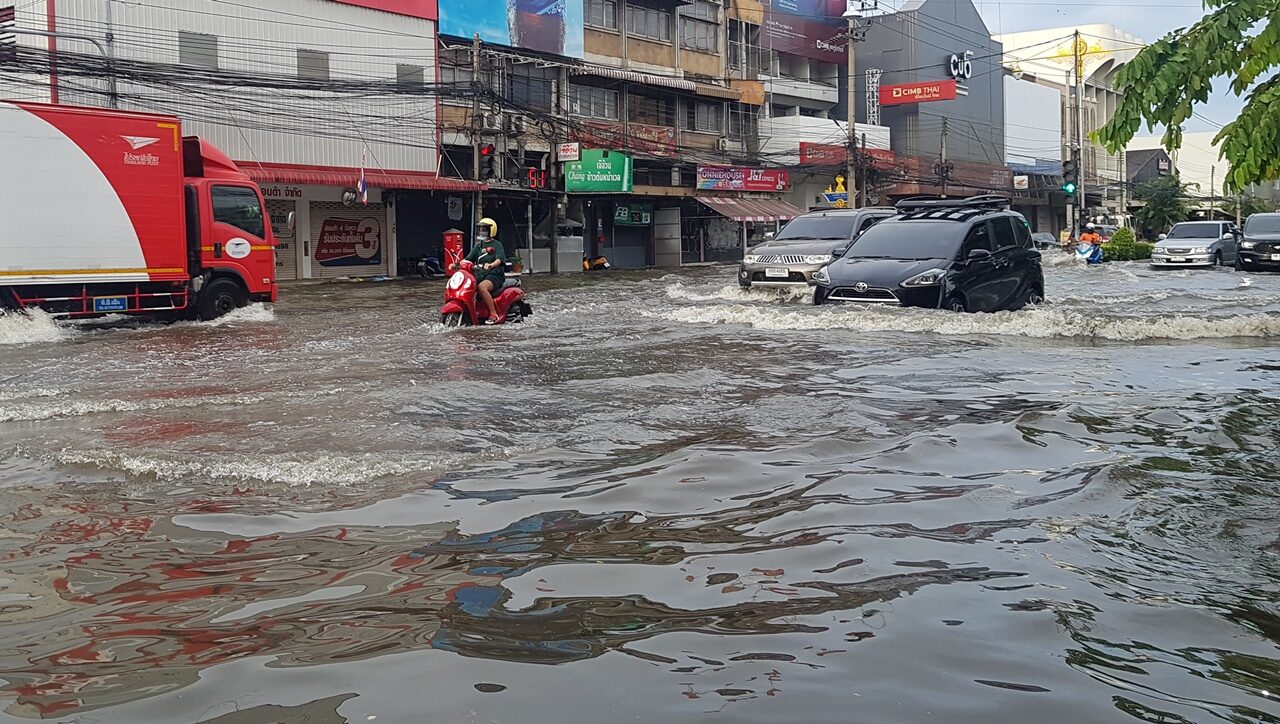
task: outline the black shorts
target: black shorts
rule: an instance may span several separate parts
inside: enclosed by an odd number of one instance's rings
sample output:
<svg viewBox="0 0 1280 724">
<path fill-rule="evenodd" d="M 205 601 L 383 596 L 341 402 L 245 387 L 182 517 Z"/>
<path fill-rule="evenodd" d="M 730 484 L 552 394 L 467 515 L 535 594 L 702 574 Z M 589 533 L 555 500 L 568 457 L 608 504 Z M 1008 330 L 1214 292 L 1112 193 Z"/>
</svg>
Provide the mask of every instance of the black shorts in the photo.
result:
<svg viewBox="0 0 1280 724">
<path fill-rule="evenodd" d="M 500 292 L 505 284 L 505 274 L 500 272 L 490 272 L 480 277 L 477 281 L 477 285 L 485 281 L 491 281 L 495 292 Z"/>
</svg>

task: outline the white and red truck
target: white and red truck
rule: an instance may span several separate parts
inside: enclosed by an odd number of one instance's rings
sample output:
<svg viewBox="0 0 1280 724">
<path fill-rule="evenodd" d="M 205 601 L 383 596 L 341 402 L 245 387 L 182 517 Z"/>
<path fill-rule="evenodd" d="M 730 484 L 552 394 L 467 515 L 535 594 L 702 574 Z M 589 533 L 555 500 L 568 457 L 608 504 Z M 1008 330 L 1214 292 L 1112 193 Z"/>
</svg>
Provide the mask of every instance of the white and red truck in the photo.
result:
<svg viewBox="0 0 1280 724">
<path fill-rule="evenodd" d="M 111 314 L 148 314 L 160 316 L 214 318 L 253 301 L 277 300 L 274 256 L 275 240 L 259 187 L 223 153 L 202 139 L 182 136 L 179 118 L 164 115 L 0 100 L 0 309 L 40 308 L 57 317 L 83 318 Z"/>
</svg>

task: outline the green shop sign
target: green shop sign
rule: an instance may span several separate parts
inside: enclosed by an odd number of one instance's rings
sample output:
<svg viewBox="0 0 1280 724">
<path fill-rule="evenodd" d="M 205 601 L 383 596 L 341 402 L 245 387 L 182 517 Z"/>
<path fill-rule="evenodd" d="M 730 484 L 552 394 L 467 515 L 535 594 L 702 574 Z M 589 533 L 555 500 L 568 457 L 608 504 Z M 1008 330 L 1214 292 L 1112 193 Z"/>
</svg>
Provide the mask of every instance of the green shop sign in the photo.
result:
<svg viewBox="0 0 1280 724">
<path fill-rule="evenodd" d="M 643 226 L 652 225 L 653 207 L 652 203 L 620 203 L 615 206 L 615 215 L 614 220 L 616 225 Z"/>
<path fill-rule="evenodd" d="M 630 193 L 633 187 L 632 168 L 632 158 L 627 154 L 616 151 L 583 149 L 580 160 L 565 163 L 566 192 L 597 192 Z"/>
</svg>

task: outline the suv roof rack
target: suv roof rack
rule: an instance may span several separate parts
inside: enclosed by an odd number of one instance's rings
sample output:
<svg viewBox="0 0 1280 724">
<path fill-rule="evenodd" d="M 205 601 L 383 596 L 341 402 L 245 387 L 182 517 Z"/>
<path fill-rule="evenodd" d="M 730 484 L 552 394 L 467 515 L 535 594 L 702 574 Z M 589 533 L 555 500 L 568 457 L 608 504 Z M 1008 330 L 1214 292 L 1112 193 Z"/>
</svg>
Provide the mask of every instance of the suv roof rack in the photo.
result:
<svg viewBox="0 0 1280 724">
<path fill-rule="evenodd" d="M 981 195 L 965 198 L 945 198 L 930 196 L 920 196 L 903 199 L 896 204 L 896 208 L 900 211 L 905 211 L 946 208 L 955 209 L 1006 209 L 1011 205 L 1011 201 L 1006 197 L 997 195 Z"/>
</svg>

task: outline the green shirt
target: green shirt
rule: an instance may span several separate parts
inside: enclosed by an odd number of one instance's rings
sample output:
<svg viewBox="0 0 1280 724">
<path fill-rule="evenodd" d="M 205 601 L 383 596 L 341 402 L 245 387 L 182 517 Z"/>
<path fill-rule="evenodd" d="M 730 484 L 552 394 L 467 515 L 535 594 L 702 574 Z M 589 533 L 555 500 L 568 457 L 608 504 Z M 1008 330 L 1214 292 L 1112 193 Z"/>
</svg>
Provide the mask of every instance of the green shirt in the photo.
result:
<svg viewBox="0 0 1280 724">
<path fill-rule="evenodd" d="M 478 281 L 482 281 L 487 278 L 493 280 L 496 287 L 500 287 L 505 278 L 505 251 L 501 242 L 495 239 L 490 239 L 472 248 L 466 259 L 481 267 L 496 261 L 501 261 L 502 264 L 492 269 L 477 268 L 476 275 Z M 486 251 L 492 249 L 492 253 Z"/>
</svg>

